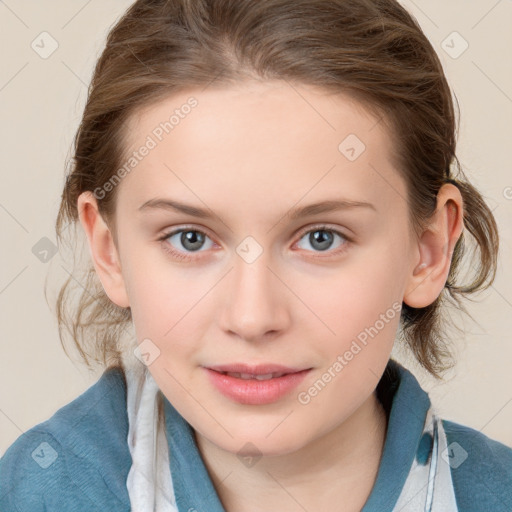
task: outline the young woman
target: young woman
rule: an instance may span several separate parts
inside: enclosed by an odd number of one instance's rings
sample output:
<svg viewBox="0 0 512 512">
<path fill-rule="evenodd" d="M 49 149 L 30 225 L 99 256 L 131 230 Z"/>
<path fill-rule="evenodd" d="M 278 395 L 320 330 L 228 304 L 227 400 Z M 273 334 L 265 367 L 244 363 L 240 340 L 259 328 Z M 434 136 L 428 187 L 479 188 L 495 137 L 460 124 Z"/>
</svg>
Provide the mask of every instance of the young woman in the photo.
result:
<svg viewBox="0 0 512 512">
<path fill-rule="evenodd" d="M 461 297 L 491 285 L 497 268 L 498 234 L 494 217 L 477 190 L 465 178 L 455 154 L 455 117 L 451 94 L 436 53 L 414 19 L 395 0 L 137 0 L 113 28 L 95 70 L 57 220 L 57 232 L 61 239 L 69 222 L 82 225 L 93 261 L 78 302 L 72 300 L 70 279 L 58 300 L 60 326 L 69 328 L 86 362 L 100 361 L 106 371 L 96 384 L 49 419 L 20 436 L 1 459 L 0 510 L 5 511 L 177 511 L 181 512 L 356 511 L 508 511 L 512 509 L 512 449 L 468 427 L 440 419 L 412 373 L 389 357 L 395 342 L 404 342 L 424 368 L 437 377 L 453 364 L 441 312 L 450 298 L 462 309 Z M 476 279 L 470 284 L 456 281 L 467 231 L 479 247 Z"/>
</svg>

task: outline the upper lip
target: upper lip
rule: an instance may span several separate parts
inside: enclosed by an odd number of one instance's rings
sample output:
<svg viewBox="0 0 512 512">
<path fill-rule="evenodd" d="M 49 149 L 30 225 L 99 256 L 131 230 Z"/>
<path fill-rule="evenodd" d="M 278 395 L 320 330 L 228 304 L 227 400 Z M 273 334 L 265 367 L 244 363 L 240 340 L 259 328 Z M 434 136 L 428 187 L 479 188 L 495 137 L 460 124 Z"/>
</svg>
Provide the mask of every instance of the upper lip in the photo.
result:
<svg viewBox="0 0 512 512">
<path fill-rule="evenodd" d="M 207 366 L 207 368 L 218 372 L 224 372 L 241 373 L 253 375 L 265 375 L 277 373 L 287 374 L 299 372 L 310 368 L 292 368 L 281 365 L 269 363 L 263 364 L 251 365 L 244 363 L 232 363 L 228 364 L 211 366 Z"/>
</svg>

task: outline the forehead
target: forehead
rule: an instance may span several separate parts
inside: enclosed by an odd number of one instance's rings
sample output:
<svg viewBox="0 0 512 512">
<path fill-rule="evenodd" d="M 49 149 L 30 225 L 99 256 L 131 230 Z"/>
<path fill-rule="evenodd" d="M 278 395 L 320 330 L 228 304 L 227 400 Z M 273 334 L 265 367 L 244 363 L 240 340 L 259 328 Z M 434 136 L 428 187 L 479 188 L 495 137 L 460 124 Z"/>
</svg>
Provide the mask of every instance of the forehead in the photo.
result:
<svg viewBox="0 0 512 512">
<path fill-rule="evenodd" d="M 125 196 L 133 206 L 158 196 L 186 197 L 197 203 L 199 198 L 204 197 L 219 207 L 227 201 L 233 206 L 244 208 L 264 202 L 267 208 L 276 202 L 295 203 L 307 195 L 308 202 L 339 194 L 350 199 L 380 203 L 382 208 L 406 193 L 403 184 L 392 162 L 392 141 L 384 122 L 347 95 L 331 93 L 317 88 L 280 81 L 243 83 L 227 87 L 192 89 L 174 94 L 138 112 L 130 118 L 127 128 L 127 159 L 135 152 L 139 153 L 136 163 L 123 179 L 119 197 Z"/>
</svg>

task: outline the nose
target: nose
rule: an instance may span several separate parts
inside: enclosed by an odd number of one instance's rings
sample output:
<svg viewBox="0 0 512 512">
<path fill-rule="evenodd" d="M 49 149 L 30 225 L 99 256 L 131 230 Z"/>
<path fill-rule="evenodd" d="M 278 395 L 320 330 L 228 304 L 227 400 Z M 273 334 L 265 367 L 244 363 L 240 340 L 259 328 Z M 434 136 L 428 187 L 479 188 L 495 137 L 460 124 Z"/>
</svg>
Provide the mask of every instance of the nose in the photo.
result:
<svg viewBox="0 0 512 512">
<path fill-rule="evenodd" d="M 236 256 L 234 266 L 228 277 L 227 299 L 223 303 L 223 309 L 220 322 L 224 331 L 250 342 L 262 341 L 274 336 L 287 329 L 290 319 L 287 303 L 289 292 L 274 270 L 269 267 L 269 263 L 265 252 L 255 261 L 249 264 L 242 258 Z"/>
</svg>

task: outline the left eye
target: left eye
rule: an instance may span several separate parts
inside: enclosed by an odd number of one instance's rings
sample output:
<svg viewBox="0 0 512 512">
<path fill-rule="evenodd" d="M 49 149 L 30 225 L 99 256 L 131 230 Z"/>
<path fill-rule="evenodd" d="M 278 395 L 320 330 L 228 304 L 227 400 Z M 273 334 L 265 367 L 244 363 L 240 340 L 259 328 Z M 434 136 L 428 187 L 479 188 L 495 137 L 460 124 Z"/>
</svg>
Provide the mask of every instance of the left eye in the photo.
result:
<svg viewBox="0 0 512 512">
<path fill-rule="evenodd" d="M 334 230 L 328 229 L 324 227 L 318 227 L 304 233 L 300 240 L 305 239 L 313 249 L 314 251 L 318 251 L 323 252 L 331 248 L 335 236 L 339 237 L 346 241 L 338 246 L 347 244 L 347 238 L 340 233 Z"/>
</svg>

